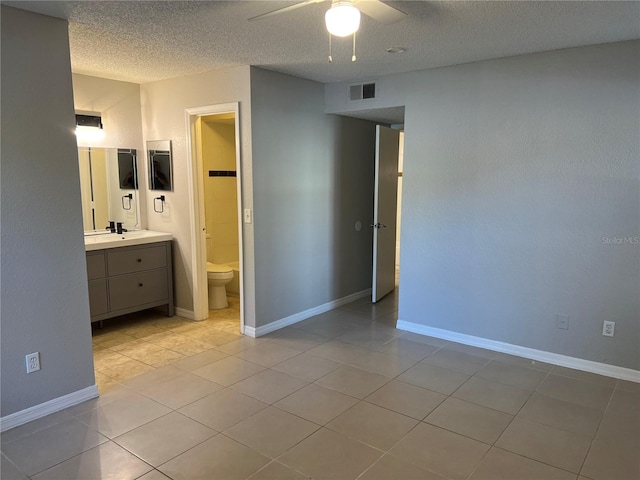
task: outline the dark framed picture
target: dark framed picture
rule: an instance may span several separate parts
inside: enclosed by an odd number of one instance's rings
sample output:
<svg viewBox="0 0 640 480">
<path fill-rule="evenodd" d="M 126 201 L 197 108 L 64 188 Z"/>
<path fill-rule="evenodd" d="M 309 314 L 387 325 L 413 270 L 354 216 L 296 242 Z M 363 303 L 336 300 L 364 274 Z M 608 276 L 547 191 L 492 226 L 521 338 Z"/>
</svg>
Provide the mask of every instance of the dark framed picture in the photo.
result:
<svg viewBox="0 0 640 480">
<path fill-rule="evenodd" d="M 118 149 L 117 153 L 118 163 L 119 183 L 120 189 L 138 189 L 137 157 L 136 150 L 134 149 Z"/>
<path fill-rule="evenodd" d="M 147 141 L 149 168 L 149 184 L 151 190 L 159 190 L 172 191 L 172 164 L 171 141 Z"/>
</svg>

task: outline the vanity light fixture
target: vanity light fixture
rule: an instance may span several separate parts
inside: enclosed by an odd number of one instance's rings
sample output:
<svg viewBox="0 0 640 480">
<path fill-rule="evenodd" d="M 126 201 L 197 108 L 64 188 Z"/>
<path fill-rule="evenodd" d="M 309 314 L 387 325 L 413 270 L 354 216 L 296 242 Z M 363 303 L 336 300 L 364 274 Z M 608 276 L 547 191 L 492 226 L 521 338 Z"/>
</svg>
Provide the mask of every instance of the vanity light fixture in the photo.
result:
<svg viewBox="0 0 640 480">
<path fill-rule="evenodd" d="M 76 135 L 79 141 L 91 142 L 100 140 L 104 138 L 104 131 L 101 116 L 97 115 L 76 114 Z"/>
<path fill-rule="evenodd" d="M 103 129 L 103 125 L 100 116 L 94 115 L 88 115 L 76 114 L 76 126 L 91 127 Z"/>
</svg>

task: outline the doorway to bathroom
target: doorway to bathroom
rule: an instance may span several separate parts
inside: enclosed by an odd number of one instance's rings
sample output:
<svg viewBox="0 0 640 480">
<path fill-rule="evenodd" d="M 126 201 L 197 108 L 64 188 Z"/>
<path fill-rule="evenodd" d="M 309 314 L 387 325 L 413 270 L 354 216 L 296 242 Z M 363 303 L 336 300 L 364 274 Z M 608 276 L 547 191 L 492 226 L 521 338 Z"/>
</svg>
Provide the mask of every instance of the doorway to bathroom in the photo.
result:
<svg viewBox="0 0 640 480">
<path fill-rule="evenodd" d="M 239 136 L 239 117 L 237 103 L 187 109 L 187 116 L 191 162 L 190 167 L 193 205 L 192 220 L 193 225 L 192 244 L 194 320 L 219 320 L 244 333 L 242 237 L 241 208 L 241 178 Z"/>
</svg>

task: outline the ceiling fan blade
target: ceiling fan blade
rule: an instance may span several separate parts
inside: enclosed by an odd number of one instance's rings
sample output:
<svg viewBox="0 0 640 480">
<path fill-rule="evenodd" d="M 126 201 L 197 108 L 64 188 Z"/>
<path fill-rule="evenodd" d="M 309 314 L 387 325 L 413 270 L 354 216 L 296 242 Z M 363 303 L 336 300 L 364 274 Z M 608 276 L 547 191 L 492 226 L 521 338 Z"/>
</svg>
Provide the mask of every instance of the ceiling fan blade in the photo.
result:
<svg viewBox="0 0 640 480">
<path fill-rule="evenodd" d="M 321 3 L 326 0 L 307 0 L 291 5 L 267 13 L 255 16 L 248 19 L 250 21 L 260 20 L 266 18 L 273 16 L 291 11 L 309 5 L 317 3 Z"/>
<path fill-rule="evenodd" d="M 383 24 L 391 24 L 399 22 L 407 16 L 407 14 L 393 7 L 378 0 L 354 0 L 354 5 L 364 14 Z"/>
</svg>

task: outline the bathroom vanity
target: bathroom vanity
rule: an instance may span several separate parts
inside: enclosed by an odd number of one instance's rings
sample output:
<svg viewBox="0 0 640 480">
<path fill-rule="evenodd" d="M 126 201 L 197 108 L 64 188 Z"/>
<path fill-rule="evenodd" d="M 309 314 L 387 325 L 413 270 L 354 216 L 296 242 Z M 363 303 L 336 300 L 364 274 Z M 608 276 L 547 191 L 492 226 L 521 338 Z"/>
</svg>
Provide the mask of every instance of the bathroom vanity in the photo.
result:
<svg viewBox="0 0 640 480">
<path fill-rule="evenodd" d="M 89 236 L 85 237 L 85 241 L 91 322 L 99 321 L 125 314 L 154 307 L 165 306 L 167 315 L 171 317 L 174 313 L 171 243 L 171 234 L 147 231 L 134 231 L 121 234 L 112 234 Z"/>
<path fill-rule="evenodd" d="M 79 147 L 78 156 L 81 184 L 82 207 L 85 231 L 85 240 L 91 323 L 154 307 L 165 306 L 167 315 L 171 317 L 174 313 L 171 234 L 144 230 L 140 230 L 137 153 L 135 149 L 87 147 Z M 118 233 L 113 233 L 113 222 L 118 222 Z"/>
</svg>

